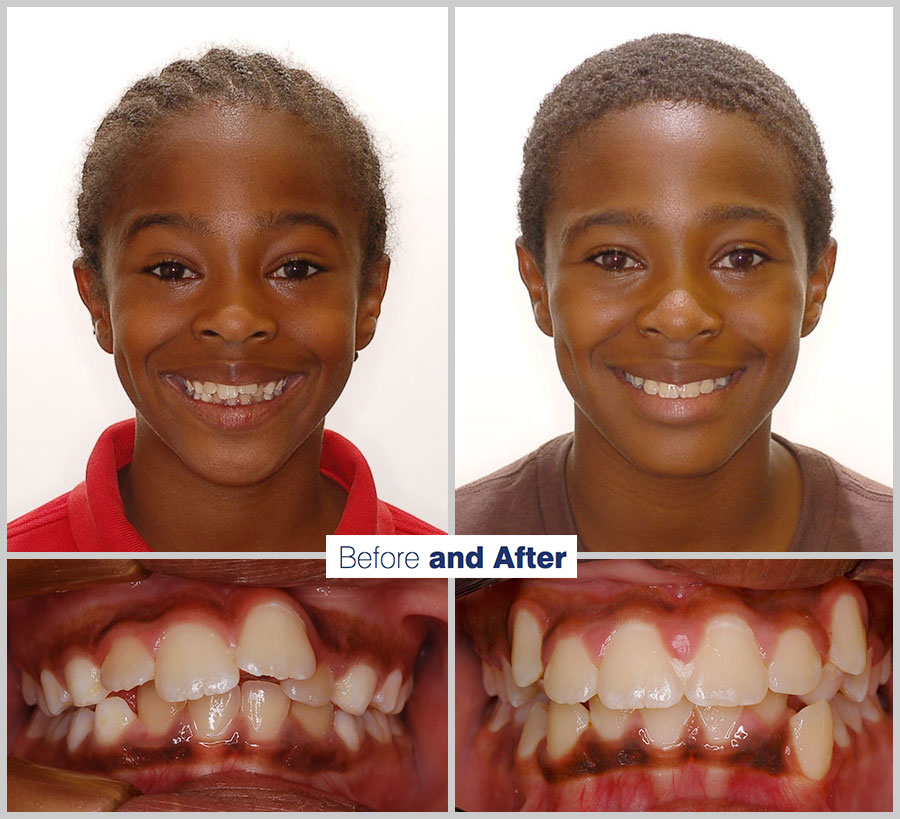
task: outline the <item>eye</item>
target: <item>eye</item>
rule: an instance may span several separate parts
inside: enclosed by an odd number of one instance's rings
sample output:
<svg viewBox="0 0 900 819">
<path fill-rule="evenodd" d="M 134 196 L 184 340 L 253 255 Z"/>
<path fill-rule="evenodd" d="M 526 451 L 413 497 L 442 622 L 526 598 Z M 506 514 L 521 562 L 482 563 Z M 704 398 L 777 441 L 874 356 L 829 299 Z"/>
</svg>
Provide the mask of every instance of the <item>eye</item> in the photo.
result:
<svg viewBox="0 0 900 819">
<path fill-rule="evenodd" d="M 199 278 L 199 274 L 182 264 L 178 262 L 170 260 L 166 260 L 155 265 L 144 269 L 144 272 L 157 277 L 163 280 L 175 281 L 179 281 Z"/>
<path fill-rule="evenodd" d="M 712 266 L 719 269 L 742 271 L 750 271 L 770 259 L 760 252 L 747 248 L 736 248 L 723 256 Z"/>
<path fill-rule="evenodd" d="M 621 272 L 640 268 L 640 263 L 630 255 L 624 251 L 619 249 L 609 249 L 601 252 L 591 257 L 590 261 L 607 271 L 614 272 Z"/>
<path fill-rule="evenodd" d="M 309 278 L 325 271 L 326 269 L 301 258 L 296 259 L 292 259 L 284 263 L 271 274 L 272 278 L 282 279 L 301 280 Z"/>
</svg>

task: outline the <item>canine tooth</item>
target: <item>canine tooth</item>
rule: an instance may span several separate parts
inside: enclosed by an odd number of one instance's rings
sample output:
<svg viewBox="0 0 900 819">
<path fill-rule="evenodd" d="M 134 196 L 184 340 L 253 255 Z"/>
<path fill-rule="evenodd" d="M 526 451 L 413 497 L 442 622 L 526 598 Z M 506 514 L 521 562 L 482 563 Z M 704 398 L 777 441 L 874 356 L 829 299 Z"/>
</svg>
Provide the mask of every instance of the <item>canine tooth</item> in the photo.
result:
<svg viewBox="0 0 900 819">
<path fill-rule="evenodd" d="M 191 389 L 195 394 L 200 394 L 203 390 L 203 382 L 197 381 L 189 381 L 187 382 Z"/>
<path fill-rule="evenodd" d="M 40 681 L 47 706 L 49 711 L 52 716 L 58 715 L 71 706 L 72 699 L 70 694 L 64 687 L 60 685 L 55 676 L 49 669 L 44 669 L 40 675 Z"/>
<path fill-rule="evenodd" d="M 194 724 L 195 733 L 202 740 L 209 740 L 223 738 L 241 707 L 241 699 L 239 690 L 233 689 L 221 694 L 215 694 L 194 699 L 187 701 L 187 711 Z"/>
<path fill-rule="evenodd" d="M 85 707 L 80 707 L 75 710 L 74 716 L 68 730 L 66 741 L 67 748 L 70 753 L 74 752 L 82 743 L 91 732 L 93 728 L 95 717 L 94 711 Z"/>
<path fill-rule="evenodd" d="M 25 734 L 28 739 L 40 739 L 45 737 L 47 729 L 50 723 L 50 716 L 42 710 L 36 709 L 33 713 L 25 729 Z"/>
<path fill-rule="evenodd" d="M 791 717 L 789 723 L 793 746 L 800 769 L 807 778 L 817 781 L 824 777 L 831 765 L 833 749 L 833 724 L 831 708 L 827 702 L 820 701 L 806 707 Z"/>
<path fill-rule="evenodd" d="M 495 733 L 509 723 L 512 711 L 510 704 L 502 700 L 498 700 L 487 723 L 488 730 Z"/>
<path fill-rule="evenodd" d="M 772 661 L 768 670 L 768 686 L 772 691 L 789 694 L 806 694 L 814 690 L 820 681 L 822 669 L 821 660 L 808 634 L 803 629 L 793 628 L 787 630 L 778 637 Z"/>
<path fill-rule="evenodd" d="M 171 627 L 163 634 L 157 654 L 155 683 L 157 692 L 165 701 L 174 702 L 186 700 L 195 700 L 201 697 L 225 693 L 238 685 L 239 673 L 234 654 L 229 650 L 221 636 L 211 628 L 195 623 L 180 623 Z"/>
<path fill-rule="evenodd" d="M 830 663 L 826 663 L 822 670 L 822 674 L 819 683 L 814 690 L 804 695 L 800 695 L 800 699 L 806 704 L 811 704 L 817 701 L 824 700 L 831 700 L 840 689 L 845 676 L 844 672 L 840 670 Z"/>
<path fill-rule="evenodd" d="M 127 703 L 119 697 L 111 696 L 98 703 L 95 710 L 94 731 L 95 742 L 102 745 L 108 745 L 118 741 L 127 728 L 136 718 Z"/>
<path fill-rule="evenodd" d="M 263 387 L 263 391 L 265 395 L 271 395 L 275 391 L 276 385 L 276 381 L 266 383 Z"/>
<path fill-rule="evenodd" d="M 339 709 L 335 711 L 333 725 L 335 733 L 352 752 L 358 751 L 362 743 L 364 737 L 364 733 L 361 722 L 358 716 L 343 711 Z"/>
<path fill-rule="evenodd" d="M 21 690 L 24 702 L 30 706 L 36 705 L 38 701 L 37 689 L 38 685 L 33 678 L 27 672 L 23 672 L 21 678 Z"/>
<path fill-rule="evenodd" d="M 257 740 L 270 740 L 276 737 L 288 713 L 290 701 L 277 683 L 248 681 L 241 686 L 241 710 L 248 723 L 250 738 Z"/>
<path fill-rule="evenodd" d="M 37 708 L 48 717 L 52 716 L 42 687 L 40 684 L 36 684 Z"/>
<path fill-rule="evenodd" d="M 57 742 L 67 735 L 74 713 L 72 710 L 52 718 L 46 733 L 46 739 L 52 743 Z"/>
<path fill-rule="evenodd" d="M 301 680 L 309 678 L 316 671 L 316 658 L 307 635 L 304 622 L 290 606 L 280 601 L 271 601 L 256 606 L 246 615 L 241 632 L 237 657 L 239 668 L 255 676 L 268 676 L 280 680 L 290 678 Z"/>
<path fill-rule="evenodd" d="M 828 658 L 837 668 L 849 674 L 857 675 L 863 672 L 866 660 L 866 635 L 861 613 L 856 599 L 850 593 L 845 593 L 837 599 L 833 608 L 829 633 L 831 643 Z"/>
<path fill-rule="evenodd" d="M 202 390 L 203 394 L 210 395 L 216 394 L 218 389 L 218 385 L 214 382 L 207 381 L 202 383 Z"/>
<path fill-rule="evenodd" d="M 683 687 L 670 662 L 668 654 L 657 629 L 651 625 L 636 620 L 619 625 L 614 631 L 603 655 L 597 675 L 597 694 L 607 708 L 618 710 L 641 708 L 665 708 L 682 698 Z"/>
<path fill-rule="evenodd" d="M 535 615 L 530 611 L 524 608 L 519 608 L 514 621 L 511 654 L 512 677 L 516 685 L 524 688 L 536 682 L 543 673 L 543 666 L 541 654 L 543 637 L 543 631 Z"/>
<path fill-rule="evenodd" d="M 700 382 L 699 389 L 700 393 L 704 394 L 708 394 L 715 390 L 715 382 L 711 379 L 705 379 Z"/>
<path fill-rule="evenodd" d="M 359 716 L 367 709 L 374 693 L 377 680 L 377 671 L 366 663 L 359 663 L 349 668 L 341 678 L 335 681 L 331 700 L 337 707 L 349 714 Z"/>
<path fill-rule="evenodd" d="M 832 708 L 833 736 L 834 741 L 839 747 L 844 748 L 848 747 L 852 741 L 847 728 L 837 709 Z"/>
<path fill-rule="evenodd" d="M 154 678 L 154 661 L 142 643 L 136 637 L 121 637 L 114 641 L 100 669 L 100 682 L 107 691 L 125 691 Z"/>
<path fill-rule="evenodd" d="M 391 714 L 398 714 L 403 711 L 411 695 L 413 688 L 413 677 L 410 677 L 402 686 L 398 695 L 397 703 Z"/>
<path fill-rule="evenodd" d="M 308 678 L 303 680 L 289 679 L 280 682 L 281 688 L 291 700 L 313 706 L 322 706 L 330 703 L 333 686 L 333 676 L 329 666 L 323 663 L 318 665 L 315 672 Z M 377 699 L 378 693 L 373 698 L 373 702 Z"/>
<path fill-rule="evenodd" d="M 892 672 L 892 668 L 891 664 L 892 658 L 892 650 L 888 648 L 880 663 L 879 667 L 880 671 L 879 676 L 879 685 L 883 685 L 887 683 L 891 676 Z"/>
<path fill-rule="evenodd" d="M 777 693 L 770 690 L 761 702 L 749 707 L 755 713 L 768 725 L 772 727 L 781 722 L 782 716 L 787 705 L 787 695 L 783 693 Z"/>
<path fill-rule="evenodd" d="M 645 379 L 643 386 L 643 390 L 650 395 L 657 395 L 660 387 L 659 383 L 651 379 Z"/>
<path fill-rule="evenodd" d="M 727 706 L 750 705 L 761 702 L 768 688 L 768 672 L 760 656 L 755 637 L 750 627 L 742 618 L 731 615 L 722 615 L 714 618 L 708 623 L 701 645 L 694 659 L 692 674 L 685 688 L 685 696 L 694 704 L 708 706 Z"/>
<path fill-rule="evenodd" d="M 484 689 L 489 696 L 506 696 L 505 689 L 505 685 L 502 679 L 502 672 L 490 665 L 486 661 L 482 660 L 482 681 Z"/>
<path fill-rule="evenodd" d="M 741 713 L 743 709 L 739 706 L 731 707 L 709 706 L 699 706 L 696 711 L 704 727 L 707 738 L 713 742 L 722 742 L 730 738 L 737 728 Z"/>
<path fill-rule="evenodd" d="M 314 706 L 295 701 L 290 704 L 290 715 L 299 722 L 305 731 L 314 737 L 321 738 L 326 734 L 331 726 L 334 711 L 334 707 L 330 702 L 321 706 Z"/>
<path fill-rule="evenodd" d="M 841 690 L 847 697 L 856 702 L 862 702 L 867 695 L 872 672 L 871 663 L 874 648 L 868 648 L 865 665 L 860 674 L 851 675 L 847 675 L 842 683 Z"/>
<path fill-rule="evenodd" d="M 547 753 L 550 758 L 556 760 L 566 755 L 575 745 L 581 733 L 588 728 L 590 722 L 588 709 L 580 704 L 561 704 L 557 702 L 551 702 L 548 709 L 547 744 Z"/>
<path fill-rule="evenodd" d="M 593 728 L 602 739 L 613 741 L 621 739 L 633 712 L 629 710 L 611 710 L 604 705 L 596 695 L 589 700 L 589 708 L 590 722 Z"/>
<path fill-rule="evenodd" d="M 547 706 L 540 702 L 537 702 L 531 706 L 524 724 L 517 747 L 517 755 L 518 759 L 524 759 L 534 754 L 539 743 L 547 734 L 548 722 Z"/>
<path fill-rule="evenodd" d="M 543 684 L 544 689 L 550 699 L 560 704 L 572 704 L 586 702 L 597 692 L 597 670 L 580 636 L 569 636 L 558 641 L 551 656 L 544 673 Z"/>
<path fill-rule="evenodd" d="M 540 691 L 539 687 L 535 683 L 522 688 L 514 681 L 510 664 L 505 657 L 501 659 L 503 676 L 507 695 L 506 699 L 515 709 L 535 698 Z"/>
<path fill-rule="evenodd" d="M 642 388 L 644 381 L 645 380 L 641 377 L 634 376 L 633 378 L 633 382 L 634 386 L 638 388 Z"/>
<path fill-rule="evenodd" d="M 839 693 L 835 695 L 831 702 L 832 710 L 837 711 L 844 723 L 858 733 L 862 732 L 862 718 L 860 708 L 856 703 Z"/>
<path fill-rule="evenodd" d="M 136 700 L 138 717 L 149 733 L 157 735 L 166 733 L 178 715 L 185 707 L 185 701 L 171 703 L 164 700 L 159 696 L 152 681 L 148 681 L 138 688 Z"/>
<path fill-rule="evenodd" d="M 729 377 L 720 377 L 715 380 L 715 387 L 721 388 L 727 386 L 729 381 Z"/>
<path fill-rule="evenodd" d="M 679 742 L 683 734 L 685 727 L 690 720 L 693 709 L 692 705 L 683 698 L 670 707 L 647 709 L 641 711 L 645 732 L 651 743 L 664 749 L 670 748 Z"/>
<path fill-rule="evenodd" d="M 383 713 L 388 714 L 393 712 L 397 705 L 402 683 L 402 671 L 399 669 L 393 669 L 385 678 L 372 697 L 372 706 L 376 709 Z"/>
<path fill-rule="evenodd" d="M 374 709 L 370 709 L 365 712 L 362 717 L 362 721 L 364 730 L 377 741 L 385 744 L 391 740 L 392 735 L 387 715 Z"/>
<path fill-rule="evenodd" d="M 71 695 L 73 704 L 78 707 L 94 705 L 103 700 L 109 692 L 100 683 L 100 670 L 88 657 L 78 656 L 69 660 L 64 669 L 64 676 L 67 688 Z"/>
<path fill-rule="evenodd" d="M 861 715 L 864 720 L 870 722 L 877 722 L 882 718 L 883 713 L 877 700 L 873 695 L 868 695 L 859 706 Z"/>
<path fill-rule="evenodd" d="M 254 395 L 256 394 L 258 385 L 254 383 L 255 384 L 240 385 L 238 388 L 239 394 Z"/>
</svg>

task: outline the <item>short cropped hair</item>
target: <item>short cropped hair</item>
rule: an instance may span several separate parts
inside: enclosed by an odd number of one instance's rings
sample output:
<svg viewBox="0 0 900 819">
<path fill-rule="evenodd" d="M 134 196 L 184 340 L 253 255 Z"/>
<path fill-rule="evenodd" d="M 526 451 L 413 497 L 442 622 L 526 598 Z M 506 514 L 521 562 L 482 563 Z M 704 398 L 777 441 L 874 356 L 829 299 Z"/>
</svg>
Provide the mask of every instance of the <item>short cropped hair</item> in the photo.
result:
<svg viewBox="0 0 900 819">
<path fill-rule="evenodd" d="M 748 114 L 759 127 L 788 149 L 796 180 L 796 196 L 804 222 L 810 270 L 817 263 L 829 242 L 833 214 L 830 179 L 820 138 L 809 113 L 785 81 L 745 51 L 714 40 L 680 34 L 658 34 L 623 44 L 589 58 L 566 75 L 542 102 L 524 146 L 524 168 L 520 179 L 518 212 L 523 244 L 543 267 L 545 244 L 545 216 L 552 200 L 560 153 L 566 141 L 582 128 L 609 113 L 649 102 L 697 103 L 717 111 Z"/>
</svg>

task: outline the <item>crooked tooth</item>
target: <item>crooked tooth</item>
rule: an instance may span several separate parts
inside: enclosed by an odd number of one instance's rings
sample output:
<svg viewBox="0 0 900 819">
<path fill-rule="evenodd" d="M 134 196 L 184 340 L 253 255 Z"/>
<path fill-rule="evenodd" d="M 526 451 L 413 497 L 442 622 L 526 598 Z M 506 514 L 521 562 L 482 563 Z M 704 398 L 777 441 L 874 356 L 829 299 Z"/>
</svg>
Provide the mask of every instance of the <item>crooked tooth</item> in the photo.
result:
<svg viewBox="0 0 900 819">
<path fill-rule="evenodd" d="M 517 755 L 518 759 L 524 759 L 534 754 L 540 741 L 547 735 L 548 723 L 548 714 L 547 707 L 544 703 L 538 702 L 531 706 L 524 724 L 517 748 Z"/>
<path fill-rule="evenodd" d="M 290 707 L 290 701 L 277 683 L 266 682 L 246 681 L 241 685 L 241 710 L 249 726 L 249 737 L 254 740 L 270 740 L 275 738 L 278 734 Z"/>
<path fill-rule="evenodd" d="M 603 705 L 598 696 L 593 696 L 589 702 L 589 713 L 591 726 L 602 739 L 612 741 L 620 740 L 624 734 L 633 712 L 629 710 L 616 710 L 610 709 Z"/>
<path fill-rule="evenodd" d="M 857 703 L 862 702 L 868 693 L 872 669 L 871 663 L 874 649 L 870 647 L 867 652 L 865 665 L 861 673 L 846 676 L 841 686 L 841 691 L 850 699 Z"/>
<path fill-rule="evenodd" d="M 512 711 L 510 704 L 502 700 L 498 700 L 487 723 L 487 729 L 495 734 L 509 723 Z"/>
<path fill-rule="evenodd" d="M 618 710 L 641 708 L 666 708 L 682 698 L 683 686 L 669 660 L 669 655 L 656 628 L 649 624 L 634 620 L 620 625 L 614 631 L 603 655 L 597 675 L 597 694 L 607 708 Z"/>
<path fill-rule="evenodd" d="M 570 636 L 558 640 L 544 673 L 543 686 L 548 697 L 555 702 L 563 704 L 572 704 L 586 702 L 597 692 L 597 670 L 587 649 L 579 636 Z"/>
<path fill-rule="evenodd" d="M 833 749 L 833 723 L 831 707 L 824 701 L 820 701 L 806 707 L 791 717 L 789 724 L 792 744 L 799 767 L 806 777 L 815 781 L 821 780 L 826 774 L 831 765 Z"/>
<path fill-rule="evenodd" d="M 106 698 L 108 692 L 100 681 L 100 669 L 88 658 L 84 656 L 76 656 L 69 660 L 64 669 L 64 676 L 67 688 L 71 695 L 73 704 L 78 707 L 94 705 Z"/>
<path fill-rule="evenodd" d="M 237 387 L 231 385 L 221 384 L 217 384 L 216 396 L 221 400 L 232 399 L 237 397 L 238 393 Z"/>
<path fill-rule="evenodd" d="M 331 727 L 335 707 L 330 702 L 321 706 L 313 706 L 298 701 L 290 703 L 290 715 L 298 721 L 307 733 L 314 737 L 319 738 L 323 737 Z"/>
<path fill-rule="evenodd" d="M 396 706 L 391 713 L 394 714 L 398 714 L 403 711 L 410 697 L 413 690 L 413 677 L 411 676 L 402 686 L 399 692 Z"/>
<path fill-rule="evenodd" d="M 538 685 L 532 684 L 525 687 L 521 687 L 514 681 L 510 664 L 505 658 L 501 658 L 503 676 L 506 690 L 506 699 L 515 709 L 536 697 L 540 693 L 540 689 Z"/>
<path fill-rule="evenodd" d="M 119 697 L 111 696 L 96 704 L 94 726 L 94 741 L 101 745 L 109 745 L 118 741 L 122 736 L 127 728 L 136 718 L 127 703 Z"/>
<path fill-rule="evenodd" d="M 863 673 L 866 660 L 866 634 L 859 606 L 855 597 L 848 592 L 838 598 L 833 607 L 829 632 L 830 644 L 828 660 L 839 669 L 849 674 L 856 675 Z"/>
<path fill-rule="evenodd" d="M 540 624 L 534 614 L 526 608 L 519 608 L 514 621 L 511 654 L 512 677 L 516 685 L 524 688 L 536 682 L 541 676 L 543 672 L 543 665 L 541 656 L 543 636 L 543 631 Z"/>
<path fill-rule="evenodd" d="M 61 714 L 66 709 L 71 707 L 72 699 L 70 694 L 65 687 L 61 686 L 53 673 L 48 669 L 41 670 L 40 679 L 41 685 L 46 704 L 50 714 L 54 716 Z"/>
<path fill-rule="evenodd" d="M 590 721 L 588 709 L 580 704 L 561 704 L 557 702 L 550 702 L 548 710 L 547 743 L 547 752 L 549 757 L 554 760 L 560 759 L 572 750 L 577 742 L 580 734 L 588 728 Z"/>
<path fill-rule="evenodd" d="M 239 690 L 233 689 L 224 693 L 192 699 L 187 702 L 187 712 L 193 721 L 195 733 L 202 740 L 220 739 L 229 731 L 231 724 L 241 708 L 241 698 Z"/>
<path fill-rule="evenodd" d="M 93 730 L 95 715 L 94 711 L 88 708 L 79 707 L 76 711 L 69 727 L 66 743 L 68 751 L 73 754 Z"/>
<path fill-rule="evenodd" d="M 340 679 L 335 680 L 331 700 L 338 708 L 347 713 L 357 716 L 361 715 L 367 708 L 374 694 L 377 681 L 377 671 L 366 663 L 357 663 L 349 668 Z"/>
<path fill-rule="evenodd" d="M 761 702 L 768 689 L 768 671 L 760 656 L 757 643 L 751 628 L 742 618 L 732 615 L 721 615 L 710 620 L 698 651 L 694 659 L 692 673 L 685 687 L 685 697 L 695 704 L 709 706 L 727 706 L 750 705 Z"/>
<path fill-rule="evenodd" d="M 784 711 L 787 706 L 787 695 L 783 693 L 777 693 L 770 690 L 761 702 L 749 707 L 756 714 L 771 728 L 777 725 L 781 722 Z"/>
<path fill-rule="evenodd" d="M 109 691 L 126 691 L 153 679 L 155 669 L 154 662 L 148 651 L 136 637 L 120 637 L 113 642 L 100 670 L 100 684 Z"/>
<path fill-rule="evenodd" d="M 339 710 L 335 710 L 333 723 L 334 731 L 351 752 L 359 751 L 364 735 L 362 724 L 358 716 Z"/>
<path fill-rule="evenodd" d="M 858 704 L 839 693 L 834 696 L 830 703 L 832 710 L 838 713 L 845 724 L 857 733 L 862 732 L 862 717 L 860 707 Z"/>
<path fill-rule="evenodd" d="M 279 601 L 271 601 L 256 606 L 246 614 L 241 632 L 237 657 L 238 667 L 255 676 L 268 676 L 280 680 L 291 678 L 301 680 L 309 678 L 316 671 L 316 657 L 307 635 L 305 624 L 298 614 L 286 603 Z"/>
<path fill-rule="evenodd" d="M 136 701 L 138 718 L 151 734 L 156 735 L 167 733 L 177 717 L 184 710 L 186 703 L 183 701 L 174 703 L 163 700 L 158 694 L 153 681 L 148 681 L 138 688 Z"/>
<path fill-rule="evenodd" d="M 385 714 L 389 714 L 393 712 L 397 706 L 399 696 L 402 683 L 402 671 L 399 669 L 393 669 L 385 678 L 381 686 L 377 689 L 372 698 L 372 706 L 376 709 Z"/>
<path fill-rule="evenodd" d="M 739 707 L 699 706 L 697 712 L 708 739 L 713 742 L 723 742 L 731 737 L 738 727 L 741 713 L 743 709 Z"/>
<path fill-rule="evenodd" d="M 781 634 L 778 638 L 771 663 L 768 670 L 768 686 L 773 692 L 802 695 L 813 691 L 820 681 L 822 672 L 821 659 L 809 635 L 800 628 L 792 628 Z"/>
<path fill-rule="evenodd" d="M 234 688 L 239 681 L 239 672 L 235 658 L 220 635 L 212 629 L 196 623 L 181 623 L 171 627 L 163 634 L 157 654 L 155 683 L 157 692 L 164 700 L 171 702 L 197 699 L 201 697 L 224 693 Z"/>
<path fill-rule="evenodd" d="M 38 686 L 33 677 L 26 672 L 22 672 L 21 681 L 21 690 L 24 702 L 30 706 L 36 705 L 38 701 Z"/>
<path fill-rule="evenodd" d="M 820 681 L 814 690 L 804 695 L 800 695 L 800 698 L 804 703 L 809 704 L 822 700 L 831 700 L 839 690 L 845 677 L 844 672 L 840 670 L 830 663 L 823 666 Z"/>
<path fill-rule="evenodd" d="M 280 684 L 282 689 L 291 700 L 313 706 L 323 706 L 330 703 L 333 687 L 333 675 L 329 666 L 323 663 L 318 665 L 315 672 L 307 679 L 301 680 L 291 679 L 283 680 Z M 373 702 L 377 699 L 378 693 L 373 698 Z"/>
<path fill-rule="evenodd" d="M 646 709 L 641 711 L 645 732 L 651 743 L 664 749 L 670 748 L 681 742 L 685 727 L 690 720 L 693 709 L 692 705 L 683 698 L 669 708 L 663 708 Z"/>
</svg>

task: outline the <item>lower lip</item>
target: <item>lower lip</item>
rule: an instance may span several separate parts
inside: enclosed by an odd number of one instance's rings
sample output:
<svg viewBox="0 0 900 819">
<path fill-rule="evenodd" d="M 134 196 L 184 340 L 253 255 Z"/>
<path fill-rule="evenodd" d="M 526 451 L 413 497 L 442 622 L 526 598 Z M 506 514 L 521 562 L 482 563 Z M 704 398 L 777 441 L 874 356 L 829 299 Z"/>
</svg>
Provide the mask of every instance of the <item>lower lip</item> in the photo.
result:
<svg viewBox="0 0 900 819">
<path fill-rule="evenodd" d="M 650 416 L 655 420 L 676 424 L 689 424 L 704 420 L 719 410 L 723 402 L 726 401 L 743 374 L 743 370 L 735 371 L 728 385 L 723 388 L 692 398 L 663 398 L 648 394 L 642 389 L 637 388 L 627 382 L 623 370 L 613 368 L 616 378 L 631 395 L 643 414 Z"/>
</svg>

